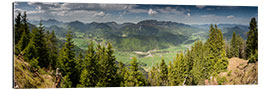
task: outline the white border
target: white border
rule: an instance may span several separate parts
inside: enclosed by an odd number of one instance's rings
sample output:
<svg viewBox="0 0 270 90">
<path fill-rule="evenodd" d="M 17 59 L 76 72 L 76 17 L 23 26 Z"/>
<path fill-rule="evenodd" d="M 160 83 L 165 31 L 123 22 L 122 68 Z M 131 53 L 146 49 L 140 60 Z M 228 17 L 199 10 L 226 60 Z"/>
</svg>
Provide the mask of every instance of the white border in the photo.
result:
<svg viewBox="0 0 270 90">
<path fill-rule="evenodd" d="M 92 89 L 104 89 L 125 90 L 129 89 L 133 90 L 142 89 L 156 89 L 160 90 L 167 89 L 173 89 L 204 90 L 228 90 L 232 89 L 245 90 L 266 89 L 269 88 L 270 74 L 269 76 L 270 68 L 270 61 L 269 57 L 270 46 L 269 41 L 270 37 L 270 31 L 269 22 L 270 24 L 269 16 L 270 18 L 269 11 L 269 0 L 110 0 L 112 1 L 106 0 L 30 0 L 36 2 L 36 1 L 49 2 L 56 2 L 91 3 L 108 3 L 131 4 L 163 4 L 186 5 L 212 5 L 235 6 L 259 6 L 258 20 L 259 19 L 258 25 L 259 29 L 259 85 L 237 85 L 215 86 L 190 86 L 168 87 L 150 87 L 136 88 L 132 87 L 124 88 L 123 87 L 117 88 L 90 88 Z M 0 82 L 1 89 L 5 90 L 8 89 L 12 89 L 12 32 L 12 0 L 6 1 L 2 0 L 0 6 L 1 6 L 0 10 L 1 14 L 0 24 L 1 26 L 0 31 L 1 29 L 0 36 L 1 42 L 0 56 L 1 64 L 0 62 L 1 69 L 0 78 Z M 24 0 L 15 0 L 18 1 L 26 1 Z"/>
</svg>

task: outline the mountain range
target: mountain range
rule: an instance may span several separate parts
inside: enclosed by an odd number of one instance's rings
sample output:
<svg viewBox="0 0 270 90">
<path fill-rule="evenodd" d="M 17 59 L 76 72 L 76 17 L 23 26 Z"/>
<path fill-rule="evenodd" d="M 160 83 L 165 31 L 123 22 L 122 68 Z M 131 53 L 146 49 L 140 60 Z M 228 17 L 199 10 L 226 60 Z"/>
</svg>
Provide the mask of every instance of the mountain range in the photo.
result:
<svg viewBox="0 0 270 90">
<path fill-rule="evenodd" d="M 64 22 L 53 19 L 49 19 L 47 20 L 43 20 L 42 23 L 45 27 L 45 29 L 50 31 L 54 30 L 58 37 L 65 37 L 66 31 L 70 30 L 75 33 L 73 37 L 87 40 L 91 39 L 99 43 L 104 42 L 111 42 L 115 46 L 117 50 L 124 51 L 146 51 L 156 49 L 162 49 L 167 48 L 170 46 L 176 46 L 182 44 L 187 44 L 191 43 L 196 40 L 204 40 L 208 37 L 208 33 L 210 24 L 204 24 L 200 25 L 196 24 L 190 25 L 182 23 L 175 22 L 169 21 L 145 20 L 136 23 L 126 22 L 128 23 L 119 24 L 115 22 L 109 22 L 99 23 L 97 22 L 85 23 L 78 21 Z M 230 24 L 220 24 L 216 25 L 222 30 L 224 37 L 229 41 L 233 32 L 239 33 L 242 38 L 246 39 L 246 34 L 248 31 L 248 25 Z M 38 25 L 40 21 L 28 21 L 34 25 Z M 88 44 L 87 42 L 83 44 Z M 88 45 L 83 45 L 86 46 Z"/>
</svg>

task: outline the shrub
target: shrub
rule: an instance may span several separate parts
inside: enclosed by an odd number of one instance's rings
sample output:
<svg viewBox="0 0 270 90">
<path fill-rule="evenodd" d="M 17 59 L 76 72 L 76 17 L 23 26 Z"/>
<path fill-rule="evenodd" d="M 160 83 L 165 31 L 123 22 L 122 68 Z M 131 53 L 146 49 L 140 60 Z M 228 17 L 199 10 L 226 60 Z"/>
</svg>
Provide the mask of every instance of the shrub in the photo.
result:
<svg viewBox="0 0 270 90">
<path fill-rule="evenodd" d="M 217 80 L 219 85 L 223 85 L 226 81 L 227 83 L 227 80 L 225 76 L 221 77 L 223 78 L 218 77 Z"/>
</svg>

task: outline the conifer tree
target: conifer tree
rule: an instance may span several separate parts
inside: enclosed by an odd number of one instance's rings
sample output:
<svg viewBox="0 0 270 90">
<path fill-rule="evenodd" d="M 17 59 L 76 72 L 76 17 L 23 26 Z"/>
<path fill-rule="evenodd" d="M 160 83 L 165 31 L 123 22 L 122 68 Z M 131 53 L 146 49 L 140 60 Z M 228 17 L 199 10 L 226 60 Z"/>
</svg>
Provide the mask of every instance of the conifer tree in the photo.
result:
<svg viewBox="0 0 270 90">
<path fill-rule="evenodd" d="M 19 12 L 15 19 L 15 23 L 14 28 L 15 36 L 14 40 L 15 39 L 14 45 L 16 45 L 19 41 L 21 38 L 22 32 L 23 34 L 22 21 L 21 16 L 21 12 Z"/>
<path fill-rule="evenodd" d="M 15 20 L 16 24 L 15 25 L 15 55 L 17 55 L 21 53 L 26 47 L 28 44 L 30 40 L 30 32 L 28 28 L 27 21 L 26 12 L 24 12 L 24 16 L 21 16 L 20 11 L 19 13 Z"/>
<path fill-rule="evenodd" d="M 57 56 L 58 58 L 58 42 L 54 32 L 53 30 L 50 34 L 49 32 L 47 39 L 49 39 L 47 41 L 49 56 L 49 62 L 50 60 L 49 66 L 53 68 L 51 69 L 56 69 L 57 68 L 56 65 L 58 60 Z"/>
<path fill-rule="evenodd" d="M 233 34 L 230 44 L 231 48 L 230 49 L 230 56 L 233 57 L 239 57 L 239 44 L 237 43 L 239 43 L 237 39 L 237 37 L 234 31 Z"/>
<path fill-rule="evenodd" d="M 29 43 L 31 37 L 29 27 L 28 28 L 27 15 L 25 10 L 23 17 L 22 15 L 22 26 L 23 30 L 22 33 L 25 33 L 26 37 L 25 42 L 28 43 Z"/>
<path fill-rule="evenodd" d="M 15 49 L 15 54 L 17 55 L 21 53 L 27 46 L 29 42 L 27 42 L 25 41 L 29 39 L 28 38 L 25 33 L 24 31 L 22 35 L 22 36 L 19 42 L 16 44 Z"/>
<path fill-rule="evenodd" d="M 120 61 L 118 66 L 119 68 L 117 73 L 118 77 L 119 80 L 118 80 L 120 84 L 120 87 L 123 87 L 125 84 L 126 79 L 125 76 L 126 78 L 128 74 L 126 73 L 128 73 L 127 69 L 121 61 Z"/>
<path fill-rule="evenodd" d="M 160 71 L 159 69 L 160 73 L 161 85 L 163 86 L 167 85 L 168 81 L 168 67 L 165 62 L 163 58 L 162 59 L 162 60 L 160 64 Z M 158 72 L 158 74 L 159 74 L 159 73 Z"/>
<path fill-rule="evenodd" d="M 174 71 L 173 66 L 171 61 L 169 61 L 168 68 L 168 84 L 166 85 L 171 86 L 173 86 L 174 82 L 174 78 L 173 75 L 174 77 L 174 73 L 173 69 Z"/>
<path fill-rule="evenodd" d="M 246 48 L 245 53 L 246 51 L 246 57 L 247 59 L 251 57 L 249 56 L 251 56 L 256 53 L 257 50 L 258 52 L 258 33 L 257 22 L 255 18 L 252 18 L 250 22 L 249 31 L 247 34 L 248 34 L 246 44 Z"/>
<path fill-rule="evenodd" d="M 151 70 L 148 74 L 148 80 L 151 86 L 160 86 L 162 81 L 160 78 L 159 73 L 156 67 L 154 65 Z"/>
<path fill-rule="evenodd" d="M 144 77 L 140 71 L 139 72 L 139 68 L 137 60 L 134 56 L 130 64 L 132 65 L 129 67 L 129 72 L 126 78 L 128 79 L 125 81 L 125 85 L 123 86 L 146 86 L 147 84 L 147 83 Z"/>
<path fill-rule="evenodd" d="M 245 44 L 245 40 L 243 40 L 243 39 L 238 33 L 237 38 L 237 39 L 239 46 L 239 56 L 238 54 L 239 58 L 245 58 L 245 46 L 246 48 Z"/>
<path fill-rule="evenodd" d="M 113 54 L 114 51 L 112 50 L 112 46 L 109 42 L 106 49 L 104 46 L 97 51 L 99 51 L 98 54 L 99 55 L 98 58 L 100 60 L 99 63 L 101 67 L 100 66 L 100 70 L 103 70 L 100 73 L 100 80 L 98 84 L 98 86 L 107 87 L 117 86 L 117 82 L 115 82 L 117 78 L 117 74 L 116 76 L 117 71 L 116 60 L 114 55 Z"/>
<path fill-rule="evenodd" d="M 99 67 L 98 62 L 96 52 L 94 49 L 94 45 L 93 42 L 91 42 L 88 47 L 88 49 L 84 60 L 84 64 L 83 69 L 80 76 L 80 82 L 79 87 L 95 87 L 99 80 L 99 70 L 98 65 Z"/>
<path fill-rule="evenodd" d="M 59 60 L 60 68 L 60 69 L 64 70 L 61 72 L 63 72 L 63 76 L 67 78 L 67 80 L 69 80 L 72 82 L 70 83 L 66 83 L 68 84 L 72 84 L 70 85 L 65 85 L 67 86 L 76 87 L 77 83 L 78 85 L 79 80 L 77 80 L 77 74 L 74 68 L 76 67 L 75 57 L 75 53 L 74 46 L 72 39 L 73 38 L 70 31 L 66 34 L 66 40 L 65 44 L 62 48 L 58 59 Z"/>
</svg>

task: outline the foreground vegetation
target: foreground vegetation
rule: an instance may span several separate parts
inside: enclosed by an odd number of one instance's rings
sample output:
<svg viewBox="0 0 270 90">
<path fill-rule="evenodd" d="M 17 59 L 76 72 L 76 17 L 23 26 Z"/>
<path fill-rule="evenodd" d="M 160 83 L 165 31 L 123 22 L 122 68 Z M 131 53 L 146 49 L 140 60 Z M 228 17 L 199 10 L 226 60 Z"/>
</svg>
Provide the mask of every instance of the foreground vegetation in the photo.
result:
<svg viewBox="0 0 270 90">
<path fill-rule="evenodd" d="M 223 37 L 221 30 L 215 25 L 211 25 L 210 27 L 208 39 L 204 42 L 199 40 L 195 42 L 193 46 L 185 51 L 177 52 L 175 59 L 167 64 L 163 57 L 160 63 L 152 66 L 150 70 L 145 71 L 141 66 L 136 57 L 132 57 L 130 64 L 125 64 L 122 62 L 118 62 L 115 56 L 112 44 L 108 43 L 96 43 L 91 40 L 86 52 L 82 51 L 76 55 L 75 47 L 73 39 L 73 35 L 71 31 L 68 32 L 63 45 L 61 45 L 61 49 L 58 49 L 59 45 L 59 41 L 55 35 L 54 31 L 45 33 L 45 30 L 42 24 L 30 31 L 27 22 L 26 14 L 25 12 L 22 17 L 19 13 L 15 19 L 15 58 L 21 57 L 24 62 L 31 64 L 27 67 L 32 67 L 26 72 L 36 73 L 44 71 L 52 71 L 59 67 L 62 74 L 61 85 L 62 88 L 79 87 L 117 87 L 122 86 L 126 87 L 135 86 L 167 86 L 190 85 L 208 85 L 205 80 L 211 81 L 217 79 L 221 82 L 225 82 L 227 78 L 219 78 L 221 72 L 227 72 L 229 62 L 227 58 L 236 57 L 247 59 L 249 63 L 256 63 L 258 60 L 258 32 L 256 19 L 252 17 L 250 24 L 250 31 L 248 32 L 247 41 L 245 41 L 234 33 L 230 42 L 231 43 L 226 43 Z M 26 85 L 20 85 L 20 88 L 43 88 L 40 86 L 35 84 L 35 80 L 40 81 L 38 77 L 37 79 L 33 80 Z M 15 60 L 16 62 L 14 66 L 18 66 L 14 72 L 22 72 L 29 69 L 18 69 L 21 65 Z M 20 80 L 24 76 L 26 77 L 30 75 L 15 76 L 15 80 Z"/>
</svg>

